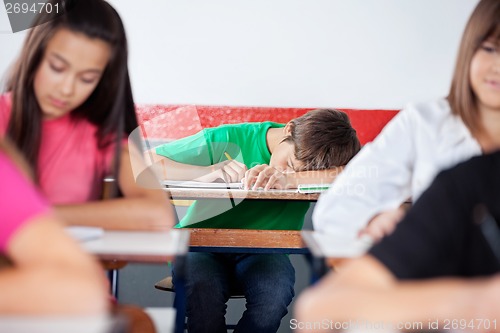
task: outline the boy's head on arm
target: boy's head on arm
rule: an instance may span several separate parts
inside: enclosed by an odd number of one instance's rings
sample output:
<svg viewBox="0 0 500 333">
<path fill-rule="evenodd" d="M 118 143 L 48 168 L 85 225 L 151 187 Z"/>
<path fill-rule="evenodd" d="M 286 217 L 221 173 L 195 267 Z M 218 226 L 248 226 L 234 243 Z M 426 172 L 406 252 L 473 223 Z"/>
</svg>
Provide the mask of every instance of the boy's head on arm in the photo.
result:
<svg viewBox="0 0 500 333">
<path fill-rule="evenodd" d="M 334 167 L 346 165 L 355 154 L 360 150 L 361 146 L 355 130 L 351 125 L 350 121 L 346 113 L 333 109 L 316 109 L 290 121 L 287 125 L 289 134 L 283 141 L 294 145 L 294 158 L 298 163 L 295 171 L 316 170 L 330 169 Z"/>
</svg>

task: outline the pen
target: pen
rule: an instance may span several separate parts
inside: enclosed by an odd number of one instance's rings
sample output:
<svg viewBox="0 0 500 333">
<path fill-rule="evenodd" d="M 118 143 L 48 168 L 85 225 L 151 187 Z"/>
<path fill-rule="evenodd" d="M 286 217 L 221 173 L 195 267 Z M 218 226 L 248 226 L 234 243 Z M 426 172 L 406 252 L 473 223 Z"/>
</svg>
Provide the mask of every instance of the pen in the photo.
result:
<svg viewBox="0 0 500 333">
<path fill-rule="evenodd" d="M 226 152 L 224 152 L 224 154 L 229 161 L 233 160 L 231 156 Z M 230 201 L 233 208 L 235 207 L 234 198 L 233 200 L 232 196 L 230 196 Z"/>
</svg>

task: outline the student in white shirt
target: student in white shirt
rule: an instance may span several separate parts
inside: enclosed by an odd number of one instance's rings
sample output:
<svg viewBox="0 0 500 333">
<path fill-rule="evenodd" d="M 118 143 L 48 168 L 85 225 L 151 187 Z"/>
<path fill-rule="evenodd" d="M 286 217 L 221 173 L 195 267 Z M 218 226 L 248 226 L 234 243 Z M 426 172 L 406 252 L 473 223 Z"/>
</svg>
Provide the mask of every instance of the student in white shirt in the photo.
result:
<svg viewBox="0 0 500 333">
<path fill-rule="evenodd" d="M 500 237 L 500 152 L 475 157 L 439 174 L 410 210 L 393 233 L 384 238 L 365 255 L 347 262 L 337 271 L 328 273 L 320 282 L 303 292 L 297 300 L 294 312 L 295 317 L 290 326 L 308 332 L 326 332 L 326 328 L 351 328 L 358 332 L 404 332 L 408 331 L 437 332 L 500 332 L 500 252 L 497 245 Z"/>
<path fill-rule="evenodd" d="M 401 204 L 410 197 L 414 202 L 430 184 L 438 172 L 477 155 L 500 149 L 500 27 L 498 19 L 500 15 L 500 0 L 483 0 L 478 5 L 469 20 L 462 38 L 450 91 L 448 97 L 428 103 L 410 104 L 393 119 L 373 142 L 366 145 L 351 161 L 329 190 L 320 197 L 313 215 L 313 223 L 316 230 L 340 234 L 354 238 L 362 234 L 368 234 L 377 240 L 391 232 L 404 215 Z"/>
</svg>

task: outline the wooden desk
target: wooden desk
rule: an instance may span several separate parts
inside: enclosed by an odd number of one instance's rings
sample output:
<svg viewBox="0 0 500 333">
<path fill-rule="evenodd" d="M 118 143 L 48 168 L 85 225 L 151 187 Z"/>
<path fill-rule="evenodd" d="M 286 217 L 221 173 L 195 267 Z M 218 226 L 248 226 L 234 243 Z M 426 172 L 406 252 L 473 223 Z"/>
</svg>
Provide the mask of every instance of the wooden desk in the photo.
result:
<svg viewBox="0 0 500 333">
<path fill-rule="evenodd" d="M 105 231 L 102 237 L 81 243 L 85 250 L 97 256 L 100 260 L 113 261 L 143 262 L 150 263 L 165 263 L 172 260 L 177 256 L 181 255 L 185 255 L 188 249 L 189 235 L 189 231 L 185 230 L 175 229 L 167 232 L 149 232 L 127 231 Z"/>
<path fill-rule="evenodd" d="M 96 239 L 90 240 L 82 242 L 83 248 L 88 252 L 98 257 L 102 262 L 104 269 L 108 270 L 108 275 L 111 285 L 111 293 L 117 298 L 118 270 L 126 266 L 128 262 L 157 263 L 166 263 L 173 260 L 179 256 L 183 256 L 188 252 L 189 231 L 185 230 L 175 229 L 168 232 L 150 232 L 128 231 L 104 231 L 104 235 Z"/>
<path fill-rule="evenodd" d="M 177 200 L 215 199 L 241 199 L 264 200 L 281 200 L 304 201 L 318 201 L 319 193 L 308 194 L 298 193 L 297 190 L 271 190 L 265 191 L 263 190 L 253 191 L 238 189 L 217 189 L 195 188 L 172 188 L 164 188 L 171 195 L 172 199 Z"/>
<path fill-rule="evenodd" d="M 300 254 L 308 254 L 309 250 L 301 238 L 300 231 L 280 230 L 224 229 L 185 228 L 191 231 L 189 250 L 195 252 L 215 252 L 238 253 L 277 253 Z M 218 199 L 239 200 L 243 199 L 258 200 L 273 200 L 306 201 L 312 202 L 318 199 L 319 193 L 308 194 L 298 193 L 295 189 L 287 190 L 252 191 L 239 189 L 218 189 L 169 187 L 164 189 L 170 194 L 172 199 L 179 200 Z"/>
<path fill-rule="evenodd" d="M 191 231 L 189 251 L 196 252 L 251 253 L 276 253 L 299 254 L 309 254 L 309 250 L 301 238 L 300 231 L 286 230 L 262 230 L 240 229 L 219 229 L 197 228 L 185 228 Z M 312 202 L 317 200 L 320 194 L 318 193 L 308 194 L 298 193 L 295 189 L 287 190 L 251 191 L 239 189 L 218 189 L 169 187 L 164 189 L 170 194 L 172 199 L 177 200 L 219 199 L 238 200 L 246 199 L 255 200 L 273 200 L 306 201 Z"/>
<path fill-rule="evenodd" d="M 179 267 L 183 265 L 183 259 L 188 250 L 189 234 L 188 230 L 175 229 L 170 231 L 162 232 L 117 231 L 105 231 L 103 236 L 97 239 L 87 241 L 82 243 L 84 249 L 93 254 L 103 261 L 110 261 L 117 264 L 117 268 L 123 267 L 123 261 L 128 262 L 163 263 L 175 260 Z M 176 310 L 176 321 L 175 328 L 176 332 L 183 332 L 185 315 L 185 296 L 180 286 L 181 292 L 177 293 L 174 302 L 174 306 Z M 117 286 L 117 274 L 115 270 L 111 276 L 112 292 L 116 296 Z M 179 275 L 179 285 L 183 285 L 183 276 L 181 272 Z"/>
<path fill-rule="evenodd" d="M 276 253 L 299 254 L 308 254 L 309 251 L 301 236 L 301 231 L 281 230 L 262 230 L 240 229 L 221 229 L 199 228 L 190 228 L 191 233 L 190 240 L 190 251 L 197 252 L 215 252 L 238 253 Z"/>
<path fill-rule="evenodd" d="M 223 229 L 185 228 L 191 232 L 189 250 L 195 252 L 216 252 L 239 253 L 293 253 L 304 254 L 309 252 L 300 235 L 300 231 L 288 230 L 263 230 L 241 229 Z M 297 192 L 297 190 L 286 190 L 252 191 L 237 189 L 218 189 L 196 188 L 169 187 L 164 189 L 170 194 L 172 199 L 179 200 L 228 199 L 273 200 L 306 201 L 315 201 L 319 198 L 319 193 L 307 194 Z"/>
</svg>

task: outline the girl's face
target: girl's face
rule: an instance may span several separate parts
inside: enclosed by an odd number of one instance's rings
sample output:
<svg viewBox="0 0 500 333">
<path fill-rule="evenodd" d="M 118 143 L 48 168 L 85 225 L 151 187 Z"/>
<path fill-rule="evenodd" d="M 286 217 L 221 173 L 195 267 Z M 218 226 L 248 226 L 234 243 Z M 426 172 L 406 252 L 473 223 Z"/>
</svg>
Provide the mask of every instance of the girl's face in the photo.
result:
<svg viewBox="0 0 500 333">
<path fill-rule="evenodd" d="M 470 79 L 472 88 L 477 98 L 480 111 L 500 111 L 500 49 L 499 40 L 486 40 L 481 45 L 472 58 L 470 72 Z"/>
<path fill-rule="evenodd" d="M 67 114 L 85 102 L 99 82 L 110 57 L 111 51 L 109 44 L 99 39 L 92 39 L 80 33 L 76 33 L 66 29 L 59 29 L 49 41 L 42 59 L 34 78 L 34 90 L 36 98 L 43 114 L 44 119 L 54 119 Z"/>
</svg>

